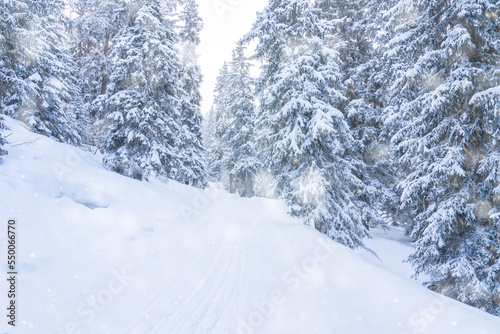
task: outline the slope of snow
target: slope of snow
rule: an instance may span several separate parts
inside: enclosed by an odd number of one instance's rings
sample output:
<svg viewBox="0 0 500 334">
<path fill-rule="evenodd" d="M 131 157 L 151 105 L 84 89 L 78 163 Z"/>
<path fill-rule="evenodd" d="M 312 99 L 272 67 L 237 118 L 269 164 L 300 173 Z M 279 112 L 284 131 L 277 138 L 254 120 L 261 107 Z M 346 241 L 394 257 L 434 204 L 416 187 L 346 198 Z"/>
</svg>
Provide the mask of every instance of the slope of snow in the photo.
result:
<svg viewBox="0 0 500 334">
<path fill-rule="evenodd" d="M 378 260 L 336 244 L 288 215 L 282 202 L 258 198 L 242 199 L 218 189 L 199 190 L 172 182 L 165 184 L 139 182 L 105 170 L 100 163 L 101 157 L 31 133 L 19 122 L 7 119 L 6 123 L 11 129 L 9 152 L 0 168 L 0 210 L 2 222 L 13 216 L 18 219 L 19 285 L 19 317 L 16 329 L 7 328 L 5 318 L 0 328 L 7 333 L 65 334 L 178 333 L 246 333 L 402 334 L 411 333 L 500 334 L 500 319 L 426 290 L 407 278 L 405 269 L 386 269 Z M 409 251 L 406 245 L 385 243 L 380 257 L 387 262 L 392 252 Z M 7 245 L 5 233 L 1 233 L 2 253 L 6 254 Z M 6 281 L 2 280 L 0 291 L 7 291 Z M 6 305 L 6 294 L 2 292 L 2 304 Z M 380 237 L 371 243 L 384 242 Z"/>
<path fill-rule="evenodd" d="M 372 238 L 365 241 L 366 246 L 377 253 L 375 255 L 362 249 L 358 251 L 362 257 L 371 262 L 386 269 L 391 272 L 403 278 L 412 279 L 414 272 L 410 264 L 406 262 L 409 256 L 413 253 L 413 249 L 411 247 L 411 240 L 405 236 L 403 228 L 395 227 L 390 227 L 386 230 L 379 228 L 375 228 L 370 231 L 371 232 Z M 421 274 L 415 282 L 422 283 L 427 281 L 428 277 Z"/>
</svg>

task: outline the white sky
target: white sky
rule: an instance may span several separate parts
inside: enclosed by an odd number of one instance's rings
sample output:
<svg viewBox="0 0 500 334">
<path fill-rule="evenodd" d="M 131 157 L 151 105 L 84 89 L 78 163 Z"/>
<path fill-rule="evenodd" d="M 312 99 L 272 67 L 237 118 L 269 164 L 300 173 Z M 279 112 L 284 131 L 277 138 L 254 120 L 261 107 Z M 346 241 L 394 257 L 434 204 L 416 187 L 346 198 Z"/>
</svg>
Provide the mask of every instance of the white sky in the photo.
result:
<svg viewBox="0 0 500 334">
<path fill-rule="evenodd" d="M 231 53 L 235 46 L 235 43 L 245 34 L 249 31 L 256 19 L 256 13 L 262 11 L 268 3 L 268 0 L 197 0 L 199 6 L 200 14 L 204 22 L 204 28 L 201 34 L 201 44 L 198 50 L 200 57 L 199 61 L 201 66 L 204 77 L 204 82 L 201 88 L 201 93 L 203 97 L 202 110 L 204 114 L 207 114 L 212 104 L 213 98 L 213 92 L 219 71 L 225 61 L 231 61 Z"/>
</svg>

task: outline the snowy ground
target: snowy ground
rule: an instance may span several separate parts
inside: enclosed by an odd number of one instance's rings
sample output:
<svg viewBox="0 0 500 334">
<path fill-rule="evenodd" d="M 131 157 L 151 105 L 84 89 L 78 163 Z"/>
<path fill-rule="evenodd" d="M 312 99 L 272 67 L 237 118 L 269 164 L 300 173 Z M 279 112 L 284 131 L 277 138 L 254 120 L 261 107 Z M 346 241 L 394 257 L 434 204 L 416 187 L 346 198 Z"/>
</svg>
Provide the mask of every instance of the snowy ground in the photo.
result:
<svg viewBox="0 0 500 334">
<path fill-rule="evenodd" d="M 99 156 L 30 133 L 18 122 L 8 119 L 7 123 L 14 131 L 9 137 L 9 153 L 0 167 L 0 211 L 3 222 L 12 216 L 18 219 L 19 284 L 18 289 L 18 326 L 8 329 L 3 315 L 2 333 L 70 334 L 173 333 L 189 334 L 204 333 L 390 334 L 429 333 L 443 334 L 500 333 L 500 319 L 428 291 L 410 279 L 411 269 L 400 261 L 411 252 L 400 231 L 374 231 L 375 237 L 366 244 L 378 253 L 380 260 L 365 251 L 355 252 L 333 242 L 286 214 L 286 209 L 280 201 L 256 198 L 242 199 L 218 189 L 198 190 L 172 182 L 166 185 L 141 182 L 122 177 L 101 167 Z M 0 290 L 5 311 L 7 282 L 3 279 Z M 2 231 L 0 252 L 6 256 L 6 236 Z"/>
<path fill-rule="evenodd" d="M 387 230 L 377 228 L 371 230 L 372 238 L 368 240 L 365 240 L 367 247 L 375 252 L 376 256 L 369 252 L 362 250 L 358 251 L 362 257 L 371 262 L 386 269 L 391 272 L 401 277 L 411 280 L 414 272 L 410 264 L 406 263 L 406 260 L 413 251 L 410 239 L 404 235 L 404 228 L 391 227 Z M 421 275 L 416 281 L 419 283 L 423 283 L 427 280 L 427 276 Z"/>
</svg>

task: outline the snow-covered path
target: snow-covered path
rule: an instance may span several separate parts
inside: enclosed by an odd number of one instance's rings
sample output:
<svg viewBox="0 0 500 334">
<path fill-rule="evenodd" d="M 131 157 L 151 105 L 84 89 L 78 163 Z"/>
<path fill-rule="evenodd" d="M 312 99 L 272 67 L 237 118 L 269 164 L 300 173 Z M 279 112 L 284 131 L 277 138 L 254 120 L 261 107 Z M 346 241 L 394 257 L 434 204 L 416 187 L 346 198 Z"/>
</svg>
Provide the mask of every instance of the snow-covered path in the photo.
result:
<svg viewBox="0 0 500 334">
<path fill-rule="evenodd" d="M 172 182 L 165 184 L 140 182 L 122 177 L 101 167 L 99 157 L 30 133 L 19 123 L 9 119 L 8 124 L 13 130 L 9 155 L 0 166 L 0 210 L 3 220 L 13 216 L 19 220 L 20 277 L 18 302 L 20 309 L 16 330 L 0 327 L 6 333 L 81 334 L 213 333 L 218 334 L 260 333 L 279 334 L 393 334 L 425 333 L 446 334 L 500 334 L 500 319 L 428 291 L 398 272 L 386 269 L 386 264 L 337 244 L 286 214 L 287 209 L 280 201 L 257 198 L 242 199 L 218 189 L 199 190 Z M 391 257 L 390 243 L 385 243 L 382 259 Z M 403 252 L 406 246 L 397 243 L 393 252 Z M 6 250 L 6 239 L 2 232 L 1 248 Z M 371 246 L 385 242 L 376 238 Z M 2 281 L 0 291 L 6 290 L 6 283 Z"/>
<path fill-rule="evenodd" d="M 245 284 L 252 281 L 244 279 L 252 274 L 248 270 L 248 258 L 254 249 L 251 249 L 253 242 L 244 242 L 242 235 L 254 237 L 253 224 L 248 218 L 243 220 L 233 217 L 226 219 L 218 214 L 216 208 L 212 208 L 202 216 L 212 224 L 208 231 L 204 231 L 202 239 L 193 234 L 198 248 L 193 256 L 184 259 L 183 268 L 172 281 L 165 282 L 165 289 L 159 292 L 151 301 L 146 303 L 135 316 L 117 331 L 121 333 L 200 333 L 219 332 L 229 323 L 235 319 L 240 306 L 239 299 L 249 287 Z"/>
<path fill-rule="evenodd" d="M 266 305 L 265 290 L 262 285 L 269 277 L 268 271 L 273 264 L 268 262 L 270 255 L 279 260 L 281 254 L 289 252 L 290 245 L 279 229 L 272 224 L 269 210 L 262 200 L 242 200 L 236 197 L 219 192 L 200 197 L 201 201 L 205 201 L 207 207 L 195 216 L 190 215 L 190 209 L 186 208 L 185 216 L 195 228 L 190 236 L 189 246 L 190 250 L 184 250 L 192 255 L 183 259 L 183 266 L 172 281 L 165 282 L 165 289 L 159 291 L 153 299 L 140 307 L 136 315 L 119 328 L 117 332 L 124 333 L 234 333 L 237 328 L 243 333 L 257 322 L 264 322 L 264 316 L 272 311 L 269 307 L 266 312 L 254 312 L 253 306 L 260 301 Z M 252 312 L 261 314 L 255 319 L 247 319 Z M 268 250 L 267 255 L 263 258 L 263 250 Z M 190 247 L 196 245 L 195 250 Z M 199 229 L 201 233 L 195 233 Z"/>
</svg>

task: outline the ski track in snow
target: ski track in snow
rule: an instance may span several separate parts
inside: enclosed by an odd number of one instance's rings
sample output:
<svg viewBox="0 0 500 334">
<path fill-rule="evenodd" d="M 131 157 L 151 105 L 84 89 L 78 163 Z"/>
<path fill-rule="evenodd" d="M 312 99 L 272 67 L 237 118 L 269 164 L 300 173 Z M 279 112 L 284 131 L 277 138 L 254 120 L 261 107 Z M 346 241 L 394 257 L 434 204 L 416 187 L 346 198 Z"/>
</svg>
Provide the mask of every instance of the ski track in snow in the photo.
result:
<svg viewBox="0 0 500 334">
<path fill-rule="evenodd" d="M 167 331 L 171 333 L 211 333 L 218 321 L 222 310 L 228 310 L 227 305 L 235 299 L 236 291 L 240 282 L 242 273 L 238 274 L 236 267 L 239 260 L 241 264 L 241 240 L 229 240 L 231 236 L 235 234 L 238 226 L 225 226 L 226 232 L 221 242 L 210 246 L 202 252 L 202 256 L 185 271 L 183 275 L 162 293 L 142 311 L 149 317 L 142 316 L 139 320 L 134 320 L 132 326 L 127 325 L 120 332 L 135 334 L 147 332 L 156 333 Z M 210 280 L 201 282 L 198 288 L 192 291 L 187 290 L 184 283 L 187 277 L 197 276 L 202 274 Z M 164 309 L 157 306 L 164 305 Z"/>
<path fill-rule="evenodd" d="M 246 315 L 250 310 L 244 307 L 245 300 L 240 299 L 246 295 L 254 296 L 259 290 L 259 279 L 252 279 L 252 269 L 258 268 L 260 261 L 259 242 L 258 235 L 264 231 L 262 222 L 268 222 L 262 216 L 238 218 L 232 214 L 226 219 L 221 219 L 219 211 L 212 210 L 212 218 L 209 213 L 203 217 L 207 220 L 215 223 L 211 230 L 212 234 L 206 240 L 212 240 L 200 253 L 196 260 L 186 266 L 184 273 L 173 282 L 167 282 L 168 286 L 148 304 L 143 309 L 141 313 L 118 330 L 119 333 L 139 334 L 144 333 L 234 333 L 238 318 Z M 198 287 L 193 290 L 187 289 L 185 282 L 189 277 L 204 277 Z M 242 205 L 236 200 L 232 199 L 229 203 L 234 206 Z M 223 236 L 219 235 L 219 231 L 224 231 Z M 213 242 L 219 239 L 223 242 Z M 244 212 L 243 206 L 239 211 Z"/>
</svg>

